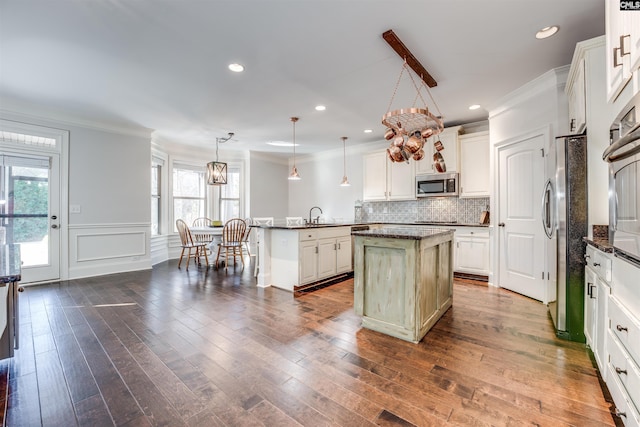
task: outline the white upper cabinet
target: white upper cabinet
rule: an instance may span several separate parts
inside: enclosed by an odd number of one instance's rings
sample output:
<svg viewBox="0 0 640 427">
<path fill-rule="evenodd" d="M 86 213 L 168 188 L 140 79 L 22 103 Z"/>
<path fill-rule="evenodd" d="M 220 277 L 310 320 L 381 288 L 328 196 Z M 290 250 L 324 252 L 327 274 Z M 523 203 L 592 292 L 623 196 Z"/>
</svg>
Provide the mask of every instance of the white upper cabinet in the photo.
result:
<svg viewBox="0 0 640 427">
<path fill-rule="evenodd" d="M 572 62 L 566 89 L 569 111 L 569 132 L 573 134 L 583 133 L 586 124 L 586 108 L 585 73 L 585 63 L 584 58 L 574 58 L 574 62 Z"/>
<path fill-rule="evenodd" d="M 460 155 L 460 197 L 489 197 L 489 167 L 490 152 L 489 141 L 489 131 L 481 131 L 462 135 L 459 137 Z"/>
<path fill-rule="evenodd" d="M 445 161 L 447 172 L 458 172 L 460 169 L 459 161 L 458 142 L 459 135 L 463 129 L 462 126 L 452 126 L 444 129 L 441 134 L 428 138 L 424 145 L 425 157 L 423 160 L 416 162 L 416 174 L 437 173 L 433 161 L 433 155 L 436 151 L 434 143 L 439 140 L 445 148 L 440 152 Z"/>
<path fill-rule="evenodd" d="M 621 11 L 619 0 L 606 0 L 606 45 L 607 99 L 611 104 L 617 97 L 631 78 L 633 72 L 638 70 L 640 66 L 640 12 L 634 11 Z"/>
<path fill-rule="evenodd" d="M 379 151 L 363 155 L 364 161 L 363 200 L 367 201 L 386 200 L 410 200 L 415 199 L 415 164 L 421 162 L 416 162 L 412 160 L 408 163 L 402 162 L 391 162 L 388 158 L 386 151 Z"/>
</svg>

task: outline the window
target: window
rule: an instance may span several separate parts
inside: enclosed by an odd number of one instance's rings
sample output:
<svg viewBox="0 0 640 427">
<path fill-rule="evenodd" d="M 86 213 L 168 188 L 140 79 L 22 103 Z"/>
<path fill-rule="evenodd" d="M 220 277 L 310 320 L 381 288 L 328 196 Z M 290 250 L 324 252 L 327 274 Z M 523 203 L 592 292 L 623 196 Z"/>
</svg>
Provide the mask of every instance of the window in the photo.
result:
<svg viewBox="0 0 640 427">
<path fill-rule="evenodd" d="M 161 223 L 162 218 L 161 209 L 161 182 L 162 170 L 164 162 L 160 159 L 154 158 L 152 160 L 151 175 L 151 235 L 156 236 L 162 234 Z"/>
<path fill-rule="evenodd" d="M 174 165 L 173 172 L 173 214 L 174 224 L 173 229 L 176 233 L 175 220 L 181 219 L 190 225 L 195 218 L 206 216 L 206 208 L 205 173 L 203 168 L 197 168 L 184 165 Z"/>
<path fill-rule="evenodd" d="M 219 205 L 220 218 L 223 223 L 230 219 L 240 217 L 240 167 L 232 167 L 228 166 L 227 171 L 227 184 L 218 186 L 220 190 Z"/>
</svg>

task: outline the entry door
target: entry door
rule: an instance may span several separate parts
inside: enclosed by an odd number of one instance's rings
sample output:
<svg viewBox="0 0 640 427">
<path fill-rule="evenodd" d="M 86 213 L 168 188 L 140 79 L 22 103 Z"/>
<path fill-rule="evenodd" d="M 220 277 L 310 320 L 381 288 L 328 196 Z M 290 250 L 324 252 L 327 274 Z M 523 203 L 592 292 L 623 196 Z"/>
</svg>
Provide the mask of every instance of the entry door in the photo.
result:
<svg viewBox="0 0 640 427">
<path fill-rule="evenodd" d="M 0 156 L 0 243 L 14 243 L 20 246 L 22 265 L 22 283 L 59 280 L 60 276 L 60 230 L 59 226 L 60 198 L 59 156 L 55 154 L 44 156 L 3 152 Z"/>
<path fill-rule="evenodd" d="M 499 263 L 499 286 L 541 301 L 546 298 L 543 278 L 545 237 L 541 223 L 541 197 L 544 186 L 544 161 L 542 154 L 545 139 L 541 134 L 504 147 L 499 150 L 499 198 L 498 202 Z"/>
</svg>

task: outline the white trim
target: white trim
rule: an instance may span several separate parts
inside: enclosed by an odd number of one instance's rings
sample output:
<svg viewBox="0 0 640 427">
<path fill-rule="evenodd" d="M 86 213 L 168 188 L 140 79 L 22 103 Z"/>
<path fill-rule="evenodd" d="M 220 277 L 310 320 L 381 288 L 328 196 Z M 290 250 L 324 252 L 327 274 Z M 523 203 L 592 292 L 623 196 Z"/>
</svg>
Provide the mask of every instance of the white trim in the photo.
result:
<svg viewBox="0 0 640 427">
<path fill-rule="evenodd" d="M 103 229 L 119 228 L 128 227 L 151 227 L 151 223 L 149 222 L 147 223 L 111 223 L 89 224 L 69 224 L 68 227 L 70 229 L 88 229 L 86 228 Z"/>
</svg>

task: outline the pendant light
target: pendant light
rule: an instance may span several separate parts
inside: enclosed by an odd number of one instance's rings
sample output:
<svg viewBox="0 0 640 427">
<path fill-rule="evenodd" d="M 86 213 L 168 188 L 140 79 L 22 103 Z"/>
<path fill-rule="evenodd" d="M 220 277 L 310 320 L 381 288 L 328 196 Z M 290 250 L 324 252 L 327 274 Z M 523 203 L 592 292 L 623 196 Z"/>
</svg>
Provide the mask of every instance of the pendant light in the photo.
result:
<svg viewBox="0 0 640 427">
<path fill-rule="evenodd" d="M 222 185 L 227 184 L 227 163 L 218 161 L 218 145 L 229 140 L 234 136 L 234 132 L 229 132 L 228 137 L 224 138 L 216 138 L 216 161 L 207 163 L 207 184 L 212 185 Z"/>
<path fill-rule="evenodd" d="M 296 145 L 295 138 L 295 123 L 300 119 L 297 117 L 291 117 L 290 120 L 292 121 L 293 125 L 293 165 L 292 170 L 288 178 L 290 180 L 301 180 L 301 178 L 298 173 L 295 161 L 295 149 Z"/>
<path fill-rule="evenodd" d="M 345 187 L 350 186 L 350 184 L 347 177 L 346 170 L 346 143 L 347 137 L 341 137 L 341 138 L 343 142 L 343 176 L 342 181 L 339 185 Z"/>
</svg>

